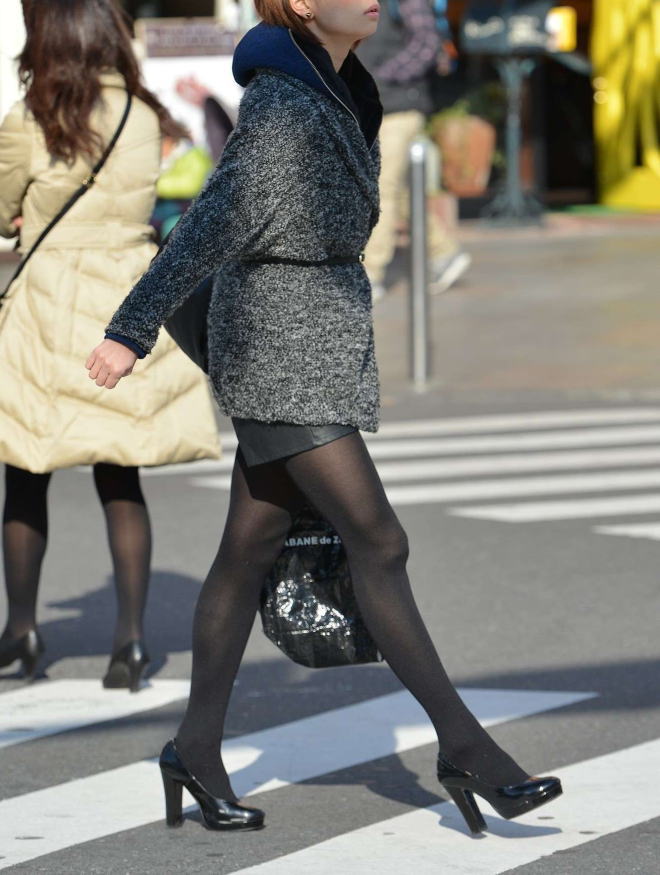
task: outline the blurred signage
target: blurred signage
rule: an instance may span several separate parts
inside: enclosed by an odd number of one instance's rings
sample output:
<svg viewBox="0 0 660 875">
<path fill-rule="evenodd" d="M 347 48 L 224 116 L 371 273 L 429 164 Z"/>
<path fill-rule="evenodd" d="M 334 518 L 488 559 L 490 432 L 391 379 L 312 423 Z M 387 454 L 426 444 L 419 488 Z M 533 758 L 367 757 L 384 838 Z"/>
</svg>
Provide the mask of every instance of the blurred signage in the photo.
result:
<svg viewBox="0 0 660 875">
<path fill-rule="evenodd" d="M 531 54 L 545 52 L 548 47 L 549 34 L 546 25 L 548 15 L 553 5 L 552 0 L 480 0 L 473 0 L 468 6 L 461 26 L 461 41 L 463 49 L 469 53 L 492 54 Z"/>
<path fill-rule="evenodd" d="M 215 56 L 225 54 L 233 54 L 237 39 L 237 32 L 226 30 L 215 18 L 169 18 L 167 19 L 140 19 L 136 24 L 136 35 L 142 44 L 147 57 Z"/>
<path fill-rule="evenodd" d="M 143 74 L 147 85 L 178 120 L 184 123 L 192 133 L 193 143 L 204 146 L 206 139 L 203 111 L 199 101 L 190 99 L 191 92 L 200 95 L 206 92 L 218 100 L 232 118 L 235 114 L 243 91 L 232 76 L 232 55 L 241 34 L 224 26 L 213 18 L 149 19 L 136 20 L 135 29 Z"/>
<path fill-rule="evenodd" d="M 553 52 L 574 52 L 577 45 L 577 12 L 573 7 L 565 6 L 558 6 L 549 11 L 546 21 L 546 28 L 548 32 L 548 49 Z"/>
</svg>

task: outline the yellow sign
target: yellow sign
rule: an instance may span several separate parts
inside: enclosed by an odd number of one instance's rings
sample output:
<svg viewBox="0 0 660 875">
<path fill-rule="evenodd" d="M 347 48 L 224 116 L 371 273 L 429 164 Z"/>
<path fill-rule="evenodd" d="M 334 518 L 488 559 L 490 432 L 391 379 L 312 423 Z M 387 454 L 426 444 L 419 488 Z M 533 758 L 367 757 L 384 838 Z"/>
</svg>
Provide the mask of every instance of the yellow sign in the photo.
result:
<svg viewBox="0 0 660 875">
<path fill-rule="evenodd" d="M 656 0 L 595 0 L 592 27 L 591 53 L 594 69 L 594 132 L 598 153 L 598 172 L 601 201 L 610 206 L 660 211 L 660 125 L 658 121 L 658 96 L 660 89 L 660 6 Z"/>
<path fill-rule="evenodd" d="M 546 30 L 548 34 L 548 50 L 555 52 L 571 52 L 575 50 L 577 43 L 577 14 L 574 8 L 567 6 L 559 6 L 551 9 L 546 18 Z"/>
</svg>

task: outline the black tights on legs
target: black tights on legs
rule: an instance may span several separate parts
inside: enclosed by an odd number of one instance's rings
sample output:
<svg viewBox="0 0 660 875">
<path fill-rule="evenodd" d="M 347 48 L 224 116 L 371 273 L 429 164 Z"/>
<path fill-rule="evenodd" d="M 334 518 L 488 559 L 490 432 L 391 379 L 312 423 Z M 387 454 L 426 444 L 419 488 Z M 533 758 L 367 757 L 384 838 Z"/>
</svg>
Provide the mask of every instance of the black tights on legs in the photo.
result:
<svg viewBox="0 0 660 875">
<path fill-rule="evenodd" d="M 103 507 L 113 564 L 117 601 L 117 619 L 113 643 L 113 653 L 129 642 L 141 639 L 143 634 L 142 626 L 148 588 L 152 547 L 150 521 L 140 484 L 138 468 L 99 463 L 94 466 L 94 480 L 98 495 Z"/>
<path fill-rule="evenodd" d="M 118 605 L 118 616 L 113 650 L 132 640 L 140 638 L 142 633 L 142 618 L 148 585 L 151 545 L 149 518 L 140 487 L 138 468 L 100 463 L 94 466 L 95 484 L 104 509 L 114 568 Z M 5 579 L 8 602 L 8 618 L 5 636 L 20 637 L 36 625 L 35 612 L 41 567 L 48 537 L 47 492 L 51 474 L 35 474 L 7 464 L 5 473 L 6 490 L 3 520 L 3 548 Z"/>
<path fill-rule="evenodd" d="M 193 670 L 190 700 L 177 740 L 184 761 L 212 794 L 234 799 L 219 754 L 224 718 L 234 678 L 253 622 L 264 577 L 278 553 L 303 493 L 340 534 L 346 549 L 358 603 L 369 630 L 390 667 L 426 710 L 437 732 L 441 751 L 458 766 L 474 772 L 495 785 L 523 782 L 529 776 L 492 740 L 460 699 L 444 669 L 414 601 L 406 571 L 407 539 L 385 495 L 380 479 L 359 434 L 352 434 L 319 448 L 293 456 L 285 461 L 246 469 L 240 457 L 234 473 L 229 514 L 220 550 L 199 597 L 193 632 Z"/>
<path fill-rule="evenodd" d="M 415 603 L 406 571 L 408 549 L 406 536 L 387 499 L 381 481 L 361 436 L 356 433 L 309 452 L 296 455 L 287 460 L 286 468 L 292 479 L 341 536 L 346 550 L 357 601 L 366 624 L 380 651 L 394 672 L 425 709 L 437 733 L 441 751 L 459 767 L 474 772 L 493 784 L 500 785 L 524 781 L 529 777 L 488 735 L 464 704 L 447 675 Z"/>
<path fill-rule="evenodd" d="M 5 499 L 2 534 L 4 569 L 8 606 L 8 620 L 3 636 L 20 638 L 36 626 L 36 604 L 41 567 L 47 544 L 48 528 L 47 505 L 47 493 L 51 474 L 35 474 L 6 464 L 5 475 Z"/>
<path fill-rule="evenodd" d="M 185 715 L 176 737 L 177 747 L 188 769 L 202 781 L 208 791 L 216 796 L 236 801 L 219 754 L 226 711 L 233 684 L 254 620 L 264 579 L 280 551 L 291 524 L 292 516 L 303 500 L 280 464 L 263 465 L 251 469 L 246 466 L 239 449 L 233 473 L 229 510 L 224 532 L 216 558 L 203 585 L 196 608 L 193 626 L 193 662 L 190 697 Z"/>
</svg>

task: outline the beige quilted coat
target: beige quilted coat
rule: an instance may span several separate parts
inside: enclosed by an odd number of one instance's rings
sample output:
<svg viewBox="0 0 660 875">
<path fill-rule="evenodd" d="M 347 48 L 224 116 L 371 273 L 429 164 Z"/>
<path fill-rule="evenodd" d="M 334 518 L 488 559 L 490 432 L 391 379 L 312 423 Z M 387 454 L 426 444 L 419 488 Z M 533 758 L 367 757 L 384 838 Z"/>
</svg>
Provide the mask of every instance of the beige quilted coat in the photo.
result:
<svg viewBox="0 0 660 875">
<path fill-rule="evenodd" d="M 88 377 L 84 364 L 91 350 L 102 340 L 104 329 L 114 312 L 148 265 L 155 251 L 148 224 L 160 162 L 160 135 L 155 112 L 136 99 L 121 138 L 93 186 L 43 242 L 13 286 L 0 311 L 0 460 L 36 473 L 100 461 L 129 465 L 158 465 L 219 456 L 219 447 L 212 405 L 204 375 L 184 355 L 164 331 L 151 356 L 137 362 L 133 375 L 111 391 L 97 387 Z M 24 252 L 85 177 L 90 167 L 80 159 L 73 167 L 49 158 L 41 131 L 21 101 L 14 106 L 0 128 L 0 235 L 11 237 L 17 232 L 11 220 L 22 215 L 21 246 Z M 126 102 L 122 77 L 115 72 L 103 75 L 103 101 L 91 123 L 107 140 L 115 129 Z"/>
</svg>

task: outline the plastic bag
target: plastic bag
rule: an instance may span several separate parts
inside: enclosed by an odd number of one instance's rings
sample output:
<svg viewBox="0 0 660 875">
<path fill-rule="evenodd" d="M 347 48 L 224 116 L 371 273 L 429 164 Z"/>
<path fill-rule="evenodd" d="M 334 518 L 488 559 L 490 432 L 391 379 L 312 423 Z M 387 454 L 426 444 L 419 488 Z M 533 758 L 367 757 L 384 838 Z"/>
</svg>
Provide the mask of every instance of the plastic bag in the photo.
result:
<svg viewBox="0 0 660 875">
<path fill-rule="evenodd" d="M 272 568 L 262 593 L 260 608 L 264 633 L 283 652 L 296 663 L 311 667 L 325 667 L 374 662 L 381 658 L 359 612 L 354 594 L 345 552 L 339 537 L 332 527 L 312 509 L 307 507 L 296 518 L 280 555 Z"/>
</svg>

